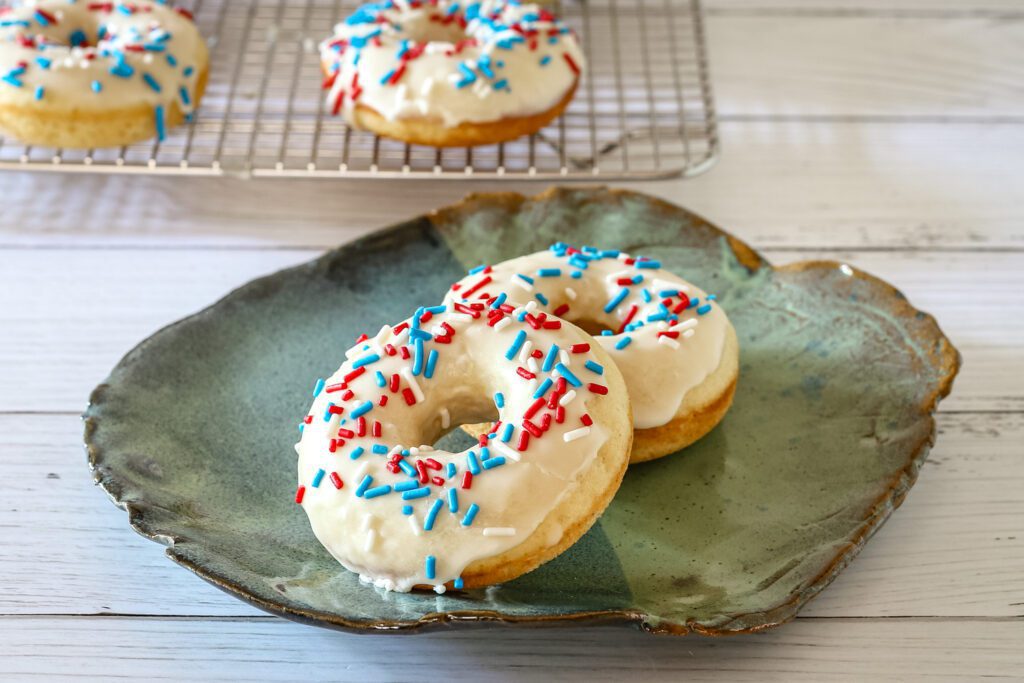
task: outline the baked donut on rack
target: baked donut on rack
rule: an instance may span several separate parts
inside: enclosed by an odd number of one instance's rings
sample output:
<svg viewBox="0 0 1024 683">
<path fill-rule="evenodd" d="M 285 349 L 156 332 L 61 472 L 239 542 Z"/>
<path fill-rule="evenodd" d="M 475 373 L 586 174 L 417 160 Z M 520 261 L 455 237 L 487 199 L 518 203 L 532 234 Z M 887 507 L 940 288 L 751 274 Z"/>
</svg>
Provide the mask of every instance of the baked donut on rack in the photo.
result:
<svg viewBox="0 0 1024 683">
<path fill-rule="evenodd" d="M 473 301 L 418 309 L 412 318 L 357 342 L 336 374 L 316 383 L 312 407 L 300 426 L 297 501 L 307 514 L 315 536 L 338 561 L 365 581 L 387 590 L 474 588 L 512 579 L 561 553 L 583 535 L 613 498 L 627 467 L 633 428 L 623 378 L 600 346 L 591 343 L 588 333 L 568 323 L 540 313 L 524 322 L 512 304 Z M 436 439 L 464 422 L 495 417 L 474 446 L 457 454 L 432 448 Z M 537 353 L 553 356 L 558 362 L 541 363 Z"/>
<path fill-rule="evenodd" d="M 191 115 L 203 94 L 208 70 L 208 50 L 190 16 L 185 10 L 175 10 L 155 0 L 111 1 L 40 0 L 0 9 L 0 124 L 0 128 L 25 144 L 70 148 L 91 148 L 126 145 L 153 137 L 163 140 L 167 130 Z"/>
<path fill-rule="evenodd" d="M 635 429 L 631 465 L 673 453 L 702 437 L 722 419 L 732 402 L 738 375 L 738 341 L 733 327 L 713 296 L 664 269 L 653 259 L 589 247 L 578 249 L 559 243 L 547 250 L 500 263 L 471 274 L 451 287 L 445 301 L 467 303 L 495 300 L 556 316 L 598 333 L 594 340 L 607 351 L 623 375 L 630 396 Z M 549 366 L 553 358 L 544 355 L 542 369 Z M 476 286 L 483 273 L 488 279 L 485 286 Z M 466 431 L 478 432 L 482 426 L 469 426 Z"/>
<path fill-rule="evenodd" d="M 494 144 L 534 133 L 561 114 L 572 98 L 586 62 L 574 33 L 544 7 L 509 0 L 385 0 L 364 5 L 335 28 L 334 36 L 320 45 L 328 107 L 357 128 L 410 143 L 442 147 Z"/>
</svg>

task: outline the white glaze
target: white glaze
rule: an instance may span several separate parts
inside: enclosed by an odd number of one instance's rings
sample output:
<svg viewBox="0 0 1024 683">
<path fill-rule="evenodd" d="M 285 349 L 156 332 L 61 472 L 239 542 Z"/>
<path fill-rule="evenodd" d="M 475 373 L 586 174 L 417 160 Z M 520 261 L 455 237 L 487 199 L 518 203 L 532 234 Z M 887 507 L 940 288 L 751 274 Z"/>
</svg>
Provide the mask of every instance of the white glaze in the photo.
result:
<svg viewBox="0 0 1024 683">
<path fill-rule="evenodd" d="M 165 109 L 175 102 L 184 113 L 191 112 L 195 103 L 195 88 L 200 71 L 206 64 L 206 48 L 192 20 L 160 3 L 147 0 L 111 4 L 111 9 L 90 9 L 88 0 L 43 0 L 35 3 L 30 0 L 19 4 L 0 17 L 0 78 L 10 76 L 0 83 L 0 105 L 9 104 L 28 106 L 41 110 L 99 112 L 142 104 Z M 87 46 L 71 47 L 71 34 L 82 31 L 88 41 Z M 41 9 L 57 20 L 53 24 L 37 13 Z M 132 52 L 132 47 L 145 45 L 156 49 Z M 144 79 L 146 73 L 159 88 L 159 92 Z M 22 44 L 25 39 L 33 41 L 34 46 Z"/>
<path fill-rule="evenodd" d="M 572 88 L 579 78 L 570 61 L 581 71 L 586 64 L 576 36 L 539 6 L 499 0 L 487 0 L 477 3 L 440 0 L 417 7 L 404 3 L 386 1 L 362 6 L 352 17 L 336 26 L 334 36 L 321 45 L 321 60 L 328 77 L 327 106 L 344 114 L 351 123 L 355 104 L 366 105 L 387 119 L 418 118 L 437 120 L 450 128 L 464 122 L 480 123 L 536 114 L 553 108 Z M 455 20 L 474 14 L 468 8 L 478 5 L 480 17 L 469 19 L 463 31 Z M 404 72 L 395 82 L 381 83 L 383 78 L 404 63 Z M 422 48 L 422 54 L 405 62 L 398 57 L 404 42 L 412 55 Z M 470 70 L 475 81 L 459 88 L 466 76 L 459 64 Z M 474 37 L 479 44 L 457 47 L 457 43 Z M 447 25 L 430 20 L 451 17 Z M 526 38 L 511 28 L 513 24 L 524 31 Z M 379 42 L 366 38 L 379 32 Z M 358 89 L 352 86 L 358 72 Z M 369 19 L 383 18 L 383 24 Z"/>
<path fill-rule="evenodd" d="M 510 323 L 499 330 L 480 319 L 449 310 L 435 314 L 420 329 L 444 331 L 444 323 L 456 331 L 448 344 L 432 340 L 423 343 L 424 360 L 432 349 L 439 352 L 432 377 L 415 373 L 415 355 L 404 361 L 399 349 L 411 339 L 408 328 L 396 334 L 388 327 L 348 351 L 348 359 L 315 397 L 298 446 L 298 483 L 304 488 L 301 504 L 319 541 L 341 564 L 375 586 L 404 592 L 416 585 L 441 586 L 458 578 L 466 567 L 479 559 L 495 556 L 523 542 L 584 476 L 610 432 L 596 420 L 585 435 L 566 444 L 563 435 L 583 427 L 582 416 L 593 403 L 612 399 L 590 392 L 588 383 L 603 384 L 603 377 L 584 368 L 585 360 L 595 360 L 592 351 L 571 354 L 570 370 L 581 382 L 561 424 L 553 420 L 543 437 L 531 437 L 525 449 L 518 447 L 524 417 L 543 378 L 561 376 L 553 370 L 528 381 L 516 374 L 519 359 L 506 360 L 506 353 L 522 329 L 538 349 L 589 342 L 587 335 L 573 327 L 536 330 L 512 317 L 516 315 L 508 305 Z M 447 430 L 442 426 L 485 420 L 497 413 L 503 424 L 488 445 L 491 458 L 505 457 L 505 464 L 474 475 L 470 490 L 461 487 L 469 453 L 450 453 L 425 446 Z M 371 488 L 411 481 L 409 474 L 388 472 L 389 454 L 408 449 L 407 463 L 433 457 L 443 468 L 429 474 L 445 476 L 448 462 L 456 464 L 458 472 L 440 486 L 432 484 L 428 496 L 407 501 L 396 491 L 368 499 L 356 495 L 361 479 L 368 474 L 374 479 Z M 367 400 L 375 407 L 365 414 L 367 435 L 350 437 L 332 453 L 329 444 L 342 428 L 358 430 L 351 412 Z M 368 353 L 381 356 L 345 385 L 355 393 L 345 401 L 344 378 Z M 423 530 L 427 512 L 437 500 L 444 501 L 432 530 Z M 461 526 L 461 521 L 473 502 L 480 508 L 471 526 Z M 403 390 L 414 386 L 420 399 L 410 407 L 403 398 Z M 424 561 L 429 554 L 436 558 L 436 575 L 428 579 Z M 448 509 L 448 490 L 457 490 L 458 513 Z M 344 409 L 344 414 L 325 420 L 331 402 Z M 508 422 L 516 426 L 507 444 L 501 441 Z M 391 375 L 401 376 L 399 392 L 391 392 Z M 340 490 L 331 482 L 331 472 L 336 472 L 345 484 Z M 545 407 L 531 417 L 537 425 L 549 410 Z M 373 421 L 381 422 L 381 437 L 372 437 Z M 501 391 L 504 405 L 497 409 L 493 391 Z M 564 530 L 556 529 L 546 541 L 556 543 Z M 388 454 L 373 453 L 375 444 L 384 445 Z M 413 515 L 403 515 L 402 505 L 412 505 Z M 377 371 L 386 379 L 386 387 L 378 386 Z M 365 451 L 356 459 L 350 457 L 359 446 Z M 385 407 L 378 404 L 381 395 L 389 397 Z M 549 401 L 558 383 L 543 396 Z M 400 352 L 388 356 L 388 344 Z M 481 448 L 470 449 L 481 457 Z"/>
<path fill-rule="evenodd" d="M 522 306 L 531 301 L 550 314 L 566 304 L 569 310 L 560 314 L 569 321 L 589 321 L 617 331 L 634 305 L 638 307 L 632 320 L 645 322 L 643 326 L 622 334 L 594 337 L 609 353 L 623 374 L 632 405 L 635 428 L 646 429 L 661 426 L 673 419 L 687 393 L 706 379 L 718 366 L 721 360 L 729 322 L 721 308 L 696 286 L 661 268 L 639 268 L 626 262 L 629 254 L 590 260 L 584 270 L 568 263 L 573 254 L 565 251 L 565 245 L 556 245 L 551 249 L 492 265 L 493 282 L 486 290 L 486 294 L 507 293 L 508 300 Z M 659 290 L 678 289 L 699 303 L 680 312 L 677 320 L 649 321 L 647 317 L 661 312 Z M 619 277 L 643 277 L 641 283 L 627 287 L 629 293 L 611 312 L 603 309 L 624 287 L 615 282 Z M 473 278 L 466 277 L 446 297 L 446 301 L 461 300 L 461 292 Z M 559 269 L 560 276 L 544 277 L 537 274 L 544 269 Z M 625 336 L 632 340 L 623 350 L 615 348 Z M 679 332 L 676 338 L 659 336 L 659 332 Z M 651 301 L 645 301 L 642 292 L 645 288 L 652 294 Z M 538 303 L 537 293 L 547 299 L 547 305 Z M 533 279 L 530 284 L 517 276 L 521 274 Z M 596 252 L 581 255 L 591 259 Z M 571 276 L 574 271 L 581 274 L 578 279 Z"/>
</svg>

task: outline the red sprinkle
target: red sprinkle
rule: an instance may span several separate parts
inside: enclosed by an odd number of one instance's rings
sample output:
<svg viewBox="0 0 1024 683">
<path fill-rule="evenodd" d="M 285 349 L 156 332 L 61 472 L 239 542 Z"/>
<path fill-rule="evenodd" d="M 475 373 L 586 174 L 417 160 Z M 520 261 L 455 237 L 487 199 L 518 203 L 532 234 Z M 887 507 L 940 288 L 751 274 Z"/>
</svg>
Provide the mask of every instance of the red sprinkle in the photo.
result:
<svg viewBox="0 0 1024 683">
<path fill-rule="evenodd" d="M 569 305 L 566 303 L 564 303 L 558 307 L 553 311 L 553 315 L 557 317 L 563 317 L 565 313 L 569 311 Z"/>
<path fill-rule="evenodd" d="M 349 400 L 354 397 L 354 392 L 350 389 L 346 389 L 346 391 L 342 394 L 341 399 L 346 401 Z"/>
<path fill-rule="evenodd" d="M 601 395 L 604 395 L 608 393 L 608 387 L 594 383 L 588 383 L 587 388 L 593 393 Z"/>
<path fill-rule="evenodd" d="M 366 435 L 366 418 L 361 416 L 357 420 L 357 436 L 362 437 Z"/>
<path fill-rule="evenodd" d="M 461 295 L 463 299 L 467 299 L 472 294 L 488 284 L 492 281 L 492 277 L 486 274 L 483 278 L 470 288 L 465 291 Z"/>
<path fill-rule="evenodd" d="M 404 398 L 406 403 L 411 406 L 416 403 L 416 399 L 414 394 L 411 388 L 407 387 L 402 390 L 403 399 Z"/>
<path fill-rule="evenodd" d="M 636 314 L 638 310 L 638 306 L 634 304 L 631 307 L 627 315 L 626 315 L 617 331 L 617 334 L 621 334 L 625 330 L 626 326 L 630 323 Z"/>
<path fill-rule="evenodd" d="M 382 432 L 382 426 L 380 422 L 376 420 L 373 421 L 371 433 L 373 437 L 380 437 Z"/>
<path fill-rule="evenodd" d="M 445 478 L 438 476 L 430 478 L 430 482 L 437 486 L 443 486 L 445 482 Z"/>
<path fill-rule="evenodd" d="M 534 436 L 540 438 L 543 434 L 541 428 L 536 425 L 528 419 L 524 419 L 522 425 L 524 430 L 525 430 Z"/>
<path fill-rule="evenodd" d="M 385 394 L 381 394 L 379 399 L 378 404 L 381 407 L 385 407 L 387 403 L 389 397 Z"/>
<path fill-rule="evenodd" d="M 580 344 L 575 344 L 570 347 L 570 351 L 575 354 L 589 352 L 590 348 L 589 343 L 578 343 Z"/>
<path fill-rule="evenodd" d="M 524 414 L 524 418 L 528 420 L 533 417 L 536 413 L 544 407 L 546 400 L 542 397 L 535 400 L 531 406 L 526 410 Z"/>
<path fill-rule="evenodd" d="M 297 504 L 301 504 L 303 500 L 305 494 L 306 488 L 304 485 L 299 485 L 296 491 L 295 497 L 295 501 Z"/>
<path fill-rule="evenodd" d="M 338 445 L 338 440 L 332 438 L 330 441 L 329 447 L 329 451 L 332 453 L 336 452 Z"/>
<path fill-rule="evenodd" d="M 342 378 L 346 384 L 347 383 L 360 376 L 365 373 L 365 366 L 362 366 L 350 372 Z"/>
<path fill-rule="evenodd" d="M 528 379 L 533 379 L 537 376 L 535 374 L 521 367 L 517 367 L 517 374 L 525 379 L 530 380 Z"/>
<path fill-rule="evenodd" d="M 657 337 L 669 337 L 675 339 L 679 338 L 679 331 L 675 330 L 671 330 L 669 331 L 661 331 L 657 332 Z"/>
<path fill-rule="evenodd" d="M 407 360 L 411 358 L 411 354 L 408 346 L 402 346 L 400 350 L 402 359 Z"/>
<path fill-rule="evenodd" d="M 307 415 L 303 420 L 306 425 L 311 424 L 312 419 L 312 415 Z"/>
<path fill-rule="evenodd" d="M 425 466 L 431 469 L 436 470 L 440 470 L 442 467 L 441 463 L 435 459 L 431 458 L 425 458 L 423 462 L 424 462 Z"/>
<path fill-rule="evenodd" d="M 400 378 L 399 374 L 395 373 L 391 376 L 389 383 L 389 388 L 392 393 L 397 392 L 400 385 Z"/>
<path fill-rule="evenodd" d="M 582 423 L 586 426 L 590 427 L 593 423 L 592 418 L 585 412 L 580 418 Z"/>
<path fill-rule="evenodd" d="M 343 489 L 344 484 L 337 472 L 331 472 L 330 478 L 332 482 L 336 489 Z"/>
<path fill-rule="evenodd" d="M 462 480 L 461 488 L 466 489 L 470 489 L 472 485 L 473 477 L 472 473 L 469 471 L 465 471 Z"/>
<path fill-rule="evenodd" d="M 563 424 L 565 417 L 565 410 L 563 406 L 559 405 L 556 409 L 555 418 L 555 422 L 558 424 Z"/>
<path fill-rule="evenodd" d="M 419 475 L 418 479 L 420 483 L 425 484 L 429 482 L 429 476 L 427 472 L 426 468 L 422 460 L 416 460 L 416 468 Z"/>
<path fill-rule="evenodd" d="M 326 386 L 325 390 L 327 393 L 331 393 L 337 391 L 347 388 L 347 384 L 343 382 L 341 383 L 334 384 Z"/>
<path fill-rule="evenodd" d="M 333 405 L 328 406 L 328 412 L 333 415 L 339 415 L 343 414 L 345 410 L 343 406 Z"/>
<path fill-rule="evenodd" d="M 524 430 L 519 432 L 520 433 L 517 445 L 517 449 L 521 452 L 527 450 L 529 443 L 530 433 Z"/>
<path fill-rule="evenodd" d="M 574 73 L 578 76 L 580 73 L 580 69 L 572 58 L 568 53 L 562 53 L 565 60 Z"/>
</svg>

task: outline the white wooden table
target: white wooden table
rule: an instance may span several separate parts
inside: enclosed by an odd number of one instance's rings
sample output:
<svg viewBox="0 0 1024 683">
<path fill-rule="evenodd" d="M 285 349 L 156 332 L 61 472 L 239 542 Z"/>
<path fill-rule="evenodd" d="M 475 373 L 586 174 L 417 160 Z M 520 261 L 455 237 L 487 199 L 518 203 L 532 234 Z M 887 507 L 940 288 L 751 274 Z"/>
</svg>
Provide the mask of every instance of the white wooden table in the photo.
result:
<svg viewBox="0 0 1024 683">
<path fill-rule="evenodd" d="M 845 259 L 900 286 L 915 304 L 933 313 L 964 355 L 964 368 L 939 417 L 939 440 L 908 500 L 847 571 L 792 623 L 769 633 L 723 640 L 656 638 L 623 629 L 497 630 L 400 638 L 331 633 L 269 617 L 220 592 L 163 558 L 161 547 L 133 534 L 124 518 L 91 483 L 81 446 L 79 417 L 88 392 L 127 349 L 158 327 L 197 309 L 252 277 L 312 258 L 321 250 L 492 184 L 256 182 L 14 174 L 0 175 L 0 627 L 0 680 L 49 680 L 75 677 L 152 679 L 506 679 L 517 678 L 790 680 L 1024 677 L 1024 141 L 1024 5 L 1018 0 L 842 0 L 713 0 L 708 7 L 708 30 L 725 152 L 717 168 L 694 180 L 631 185 L 693 208 L 753 244 L 778 263 L 822 256 Z"/>
</svg>

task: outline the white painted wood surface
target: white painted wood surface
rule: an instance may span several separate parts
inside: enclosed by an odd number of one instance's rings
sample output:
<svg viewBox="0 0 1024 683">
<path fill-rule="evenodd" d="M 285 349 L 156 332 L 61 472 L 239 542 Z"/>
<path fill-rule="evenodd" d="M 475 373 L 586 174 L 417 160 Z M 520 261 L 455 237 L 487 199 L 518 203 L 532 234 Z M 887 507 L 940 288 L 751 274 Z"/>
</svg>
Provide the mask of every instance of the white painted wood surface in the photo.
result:
<svg viewBox="0 0 1024 683">
<path fill-rule="evenodd" d="M 130 532 L 124 515 L 91 485 L 81 449 L 78 416 L 89 390 L 129 347 L 162 325 L 195 310 L 254 276 L 306 260 L 321 250 L 476 190 L 540 191 L 532 184 L 255 182 L 0 174 L 0 565 L 6 584 L 0 595 L 0 680 L 128 679 L 267 680 L 562 679 L 874 680 L 1024 678 L 1024 231 L 1024 6 L 1017 0 L 863 0 L 708 0 L 708 27 L 725 153 L 717 168 L 698 179 L 629 185 L 687 205 L 747 240 L 778 263 L 821 257 L 844 259 L 899 285 L 916 305 L 933 313 L 964 355 L 965 367 L 938 420 L 939 440 L 908 500 L 847 571 L 791 624 L 766 634 L 723 640 L 655 638 L 620 629 L 466 631 L 410 638 L 360 637 L 318 630 L 266 617 L 166 561 L 160 547 Z"/>
</svg>

